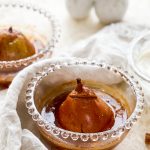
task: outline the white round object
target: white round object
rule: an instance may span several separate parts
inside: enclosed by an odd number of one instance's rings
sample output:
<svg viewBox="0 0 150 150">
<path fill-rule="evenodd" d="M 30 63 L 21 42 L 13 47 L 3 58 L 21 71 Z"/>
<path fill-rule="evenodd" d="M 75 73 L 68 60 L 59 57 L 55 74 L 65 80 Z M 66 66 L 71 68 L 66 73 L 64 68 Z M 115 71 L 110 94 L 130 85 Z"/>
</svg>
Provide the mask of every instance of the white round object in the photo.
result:
<svg viewBox="0 0 150 150">
<path fill-rule="evenodd" d="M 66 4 L 68 11 L 73 18 L 78 19 L 83 19 L 87 17 L 93 5 L 94 0 L 66 0 Z"/>
<path fill-rule="evenodd" d="M 127 9 L 128 4 L 128 0 L 95 0 L 95 10 L 98 17 L 102 23 L 108 24 L 114 22 L 120 21 L 123 17 Z"/>
</svg>

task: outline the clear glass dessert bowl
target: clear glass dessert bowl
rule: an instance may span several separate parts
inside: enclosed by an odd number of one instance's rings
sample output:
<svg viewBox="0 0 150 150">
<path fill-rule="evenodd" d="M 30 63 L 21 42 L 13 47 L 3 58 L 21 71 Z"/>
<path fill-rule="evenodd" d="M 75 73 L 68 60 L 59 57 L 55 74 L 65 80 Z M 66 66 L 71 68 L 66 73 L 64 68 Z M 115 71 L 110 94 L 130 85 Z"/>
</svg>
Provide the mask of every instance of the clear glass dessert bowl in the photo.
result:
<svg viewBox="0 0 150 150">
<path fill-rule="evenodd" d="M 33 44 L 36 50 L 36 53 L 32 56 L 17 60 L 7 61 L 0 61 L 0 84 L 10 83 L 13 78 L 15 74 L 15 73 L 34 62 L 40 59 L 45 58 L 49 58 L 51 55 L 54 48 L 59 41 L 60 35 L 60 27 L 57 21 L 53 15 L 47 11 L 43 9 L 33 5 L 20 2 L 17 3 L 13 2 L 1 2 L 0 5 L 0 18 L 1 16 L 0 25 L 0 29 L 7 29 L 10 27 L 24 34 L 29 41 Z"/>
<path fill-rule="evenodd" d="M 141 115 L 143 110 L 144 102 L 144 95 L 141 87 L 136 79 L 126 71 L 124 71 L 121 69 L 104 63 L 100 63 L 85 61 L 79 60 L 81 61 L 76 61 L 64 63 L 56 63 L 47 65 L 42 67 L 31 79 L 27 86 L 26 93 L 26 105 L 28 112 L 31 116 L 33 120 L 36 124 L 41 134 L 49 141 L 53 144 L 59 147 L 67 149 L 92 150 L 97 150 L 113 148 L 124 139 L 128 132 Z M 88 87 L 93 88 L 97 88 L 106 93 L 117 99 L 121 98 L 120 99 L 121 106 L 126 106 L 126 110 L 128 115 L 125 121 L 120 123 L 116 126 L 108 130 L 102 132 L 90 133 L 82 133 L 69 131 L 57 126 L 53 123 L 47 121 L 41 114 L 42 108 L 53 98 L 61 91 L 74 86 L 73 80 L 80 77 Z"/>
<path fill-rule="evenodd" d="M 149 68 L 150 64 L 150 32 L 147 32 L 134 39 L 131 45 L 129 59 L 129 63 L 130 63 L 132 68 L 138 76 L 142 78 L 142 79 L 148 83 L 150 83 L 150 66 Z"/>
</svg>

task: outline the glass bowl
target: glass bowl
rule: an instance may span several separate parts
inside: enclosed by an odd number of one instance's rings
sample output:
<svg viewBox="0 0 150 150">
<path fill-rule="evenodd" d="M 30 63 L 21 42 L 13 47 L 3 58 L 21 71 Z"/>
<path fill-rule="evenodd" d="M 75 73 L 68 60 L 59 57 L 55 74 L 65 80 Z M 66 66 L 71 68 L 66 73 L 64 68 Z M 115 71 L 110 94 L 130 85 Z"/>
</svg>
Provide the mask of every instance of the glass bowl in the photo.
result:
<svg viewBox="0 0 150 150">
<path fill-rule="evenodd" d="M 137 122 L 138 118 L 140 117 L 143 110 L 144 102 L 144 95 L 138 81 L 131 75 L 127 72 L 113 66 L 103 63 L 99 63 L 88 61 L 75 61 L 64 63 L 58 62 L 53 64 L 49 64 L 41 68 L 31 79 L 27 86 L 26 93 L 26 105 L 28 112 L 31 116 L 33 120 L 36 124 L 41 134 L 49 141 L 53 144 L 61 148 L 69 149 L 86 150 L 98 150 L 111 148 L 115 146 L 122 141 L 132 127 L 135 122 Z M 127 103 L 129 108 L 128 117 L 126 121 L 117 127 L 103 132 L 91 133 L 81 133 L 68 131 L 58 127 L 52 123 L 47 122 L 41 115 L 41 108 L 50 100 L 47 98 L 45 98 L 48 92 L 53 98 L 54 90 L 57 85 L 61 85 L 69 82 L 79 77 L 86 81 L 90 81 L 94 83 L 101 83 L 105 86 L 109 86 L 116 90 L 116 92 L 114 92 L 115 96 L 117 92 L 121 92 Z M 126 103 L 122 98 L 121 103 Z"/>
<path fill-rule="evenodd" d="M 49 58 L 51 55 L 54 48 L 59 41 L 60 35 L 60 27 L 57 20 L 55 18 L 52 14 L 43 9 L 36 6 L 32 6 L 31 4 L 27 4 L 20 2 L 16 3 L 10 2 L 2 2 L 4 3 L 0 3 L 0 18 L 1 16 L 0 25 L 0 29 L 6 29 L 10 27 L 10 26 L 17 30 L 22 32 L 30 41 L 35 47 L 36 49 L 36 54 L 35 54 L 30 57 L 14 61 L 0 61 L 0 84 L 10 83 L 16 73 L 17 72 L 25 67 L 38 60 L 44 58 Z"/>
<path fill-rule="evenodd" d="M 129 58 L 129 62 L 131 65 L 131 66 L 135 73 L 145 81 L 148 83 L 150 83 L 150 66 L 149 68 L 150 64 L 150 32 L 147 32 L 143 34 L 134 40 L 133 41 L 131 45 Z"/>
</svg>

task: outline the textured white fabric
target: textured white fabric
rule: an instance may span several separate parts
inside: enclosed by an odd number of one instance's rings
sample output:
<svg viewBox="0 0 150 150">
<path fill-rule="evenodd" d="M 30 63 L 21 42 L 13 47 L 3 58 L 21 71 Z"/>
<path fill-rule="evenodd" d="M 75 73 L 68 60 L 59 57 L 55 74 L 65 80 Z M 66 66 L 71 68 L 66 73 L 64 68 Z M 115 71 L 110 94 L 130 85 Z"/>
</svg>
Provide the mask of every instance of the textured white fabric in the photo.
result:
<svg viewBox="0 0 150 150">
<path fill-rule="evenodd" d="M 66 61 L 74 58 L 71 57 L 77 57 L 86 58 L 99 61 L 105 61 L 108 63 L 113 64 L 127 68 L 128 64 L 127 61 L 127 57 L 129 45 L 132 39 L 139 34 L 144 30 L 148 30 L 147 28 L 134 26 L 122 23 L 123 24 L 118 24 L 109 26 L 105 28 L 101 31 L 93 36 L 87 39 L 82 41 L 71 47 L 55 52 L 52 59 L 39 62 L 30 66 L 26 68 L 17 75 L 10 86 L 8 90 L 7 94 L 5 98 L 1 103 L 0 110 L 0 129 L 1 127 L 0 134 L 0 150 L 35 150 L 33 149 L 40 150 L 45 150 L 46 148 L 50 149 L 50 145 L 49 145 L 42 139 L 33 123 L 33 122 L 27 113 L 27 109 L 25 108 L 25 104 L 24 100 L 25 96 L 24 94 L 27 83 L 31 76 L 42 66 L 47 63 L 55 62 L 59 60 L 60 61 Z M 133 150 L 144 150 L 149 148 L 144 144 L 144 135 L 146 130 L 148 130 L 148 125 L 150 122 L 148 115 L 150 110 L 149 111 L 150 106 L 147 105 L 144 114 L 142 118 L 133 128 L 126 138 L 120 145 L 115 148 L 115 150 L 124 150 L 128 149 Z M 148 91 L 145 95 L 148 97 Z M 146 99 L 148 104 L 149 104 L 148 98 Z M 125 34 L 127 30 L 129 34 Z M 127 144 L 129 146 L 127 149 Z"/>
<path fill-rule="evenodd" d="M 22 137 L 21 141 L 22 143 L 21 150 L 46 150 L 46 149 L 40 141 L 40 140 L 36 138 L 33 134 L 33 133 L 28 130 L 24 129 L 22 132 Z"/>
</svg>

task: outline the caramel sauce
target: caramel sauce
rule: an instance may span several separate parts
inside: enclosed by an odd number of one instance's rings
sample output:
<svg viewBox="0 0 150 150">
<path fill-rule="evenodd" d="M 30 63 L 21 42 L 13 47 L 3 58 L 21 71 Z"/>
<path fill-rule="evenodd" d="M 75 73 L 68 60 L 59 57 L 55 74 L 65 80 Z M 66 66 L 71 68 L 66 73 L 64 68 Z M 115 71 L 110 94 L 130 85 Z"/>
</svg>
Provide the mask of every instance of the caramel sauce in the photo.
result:
<svg viewBox="0 0 150 150">
<path fill-rule="evenodd" d="M 126 120 L 128 116 L 127 114 L 127 110 L 122 106 L 120 102 L 113 97 L 108 94 L 107 94 L 103 92 L 98 89 L 92 89 L 99 98 L 100 98 L 111 107 L 115 115 L 115 122 L 112 128 L 111 129 L 115 128 L 123 124 Z M 49 123 L 51 123 L 57 126 L 58 127 L 62 128 L 59 122 L 58 118 L 57 113 L 61 104 L 64 102 L 68 95 L 71 91 L 67 91 L 55 97 L 52 101 L 52 103 L 47 103 L 42 109 L 41 114 L 44 119 Z"/>
</svg>

